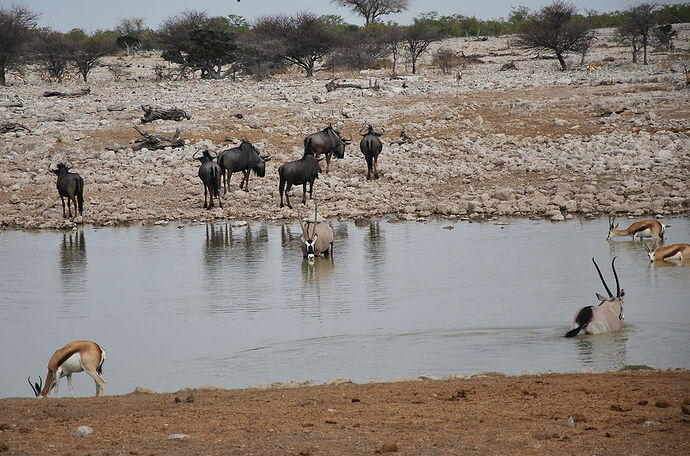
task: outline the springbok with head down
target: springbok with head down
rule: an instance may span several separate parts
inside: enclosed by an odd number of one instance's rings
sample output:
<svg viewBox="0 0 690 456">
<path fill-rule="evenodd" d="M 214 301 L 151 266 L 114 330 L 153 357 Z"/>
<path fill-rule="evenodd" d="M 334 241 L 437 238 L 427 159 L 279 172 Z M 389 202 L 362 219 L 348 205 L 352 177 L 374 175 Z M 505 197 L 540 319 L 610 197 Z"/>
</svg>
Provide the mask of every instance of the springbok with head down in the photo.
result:
<svg viewBox="0 0 690 456">
<path fill-rule="evenodd" d="M 31 387 L 37 397 L 46 397 L 54 389 L 57 397 L 60 378 L 67 377 L 71 397 L 73 393 L 71 374 L 86 371 L 94 380 L 96 384 L 96 396 L 103 396 L 105 381 L 100 375 L 102 371 L 102 366 L 105 360 L 105 350 L 93 341 L 81 340 L 69 343 L 55 352 L 48 363 L 48 371 L 44 386 L 40 376 L 38 382 L 32 384 L 29 376 L 28 380 Z"/>
<path fill-rule="evenodd" d="M 607 240 L 617 236 L 631 236 L 634 243 L 636 237 L 641 238 L 639 239 L 653 237 L 658 242 L 663 241 L 665 229 L 666 228 L 670 227 L 670 225 L 664 225 L 656 220 L 646 220 L 635 222 L 626 229 L 617 229 L 618 225 L 617 222 L 614 226 L 615 217 L 609 216 L 609 231 L 607 236 Z"/>
<path fill-rule="evenodd" d="M 602 302 L 597 306 L 590 306 L 584 307 L 577 312 L 572 325 L 571 330 L 566 333 L 565 337 L 573 337 L 578 335 L 581 331 L 589 335 L 600 334 L 610 332 L 618 332 L 622 327 L 622 323 L 624 318 L 623 309 L 623 304 L 624 290 L 621 289 L 615 268 L 615 264 L 616 257 L 614 257 L 611 264 L 616 283 L 616 295 L 614 296 L 608 287 L 598 266 L 593 257 L 592 260 L 597 270 L 599 276 L 608 294 L 608 298 L 596 293 L 597 298 Z"/>
<path fill-rule="evenodd" d="M 690 259 L 690 244 L 680 243 L 657 248 L 657 243 L 650 249 L 645 242 L 644 246 L 648 253 L 650 261 L 681 261 Z"/>
</svg>

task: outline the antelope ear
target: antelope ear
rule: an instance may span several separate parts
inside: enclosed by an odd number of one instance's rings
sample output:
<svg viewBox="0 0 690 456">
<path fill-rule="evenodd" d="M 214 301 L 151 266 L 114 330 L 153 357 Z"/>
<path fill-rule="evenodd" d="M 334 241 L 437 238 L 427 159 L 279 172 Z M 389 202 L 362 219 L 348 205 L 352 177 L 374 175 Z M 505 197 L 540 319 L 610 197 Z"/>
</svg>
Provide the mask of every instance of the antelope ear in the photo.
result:
<svg viewBox="0 0 690 456">
<path fill-rule="evenodd" d="M 596 293 L 596 298 L 603 302 L 609 300 L 609 298 L 605 297 L 598 293 Z"/>
<path fill-rule="evenodd" d="M 303 235 L 300 235 L 300 239 L 304 244 L 305 240 Z"/>
</svg>

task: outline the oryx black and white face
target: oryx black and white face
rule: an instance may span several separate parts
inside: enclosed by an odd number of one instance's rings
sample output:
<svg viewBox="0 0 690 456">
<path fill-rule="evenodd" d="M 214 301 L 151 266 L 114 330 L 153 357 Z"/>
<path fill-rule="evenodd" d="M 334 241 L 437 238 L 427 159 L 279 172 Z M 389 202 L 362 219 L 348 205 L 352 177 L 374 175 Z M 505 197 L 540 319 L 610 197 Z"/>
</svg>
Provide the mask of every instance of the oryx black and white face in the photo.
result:
<svg viewBox="0 0 690 456">
<path fill-rule="evenodd" d="M 305 246 L 307 253 L 307 258 L 312 261 L 315 257 L 315 242 L 318 237 L 315 233 L 312 239 L 306 239 L 306 241 L 302 235 L 301 239 Z"/>
</svg>

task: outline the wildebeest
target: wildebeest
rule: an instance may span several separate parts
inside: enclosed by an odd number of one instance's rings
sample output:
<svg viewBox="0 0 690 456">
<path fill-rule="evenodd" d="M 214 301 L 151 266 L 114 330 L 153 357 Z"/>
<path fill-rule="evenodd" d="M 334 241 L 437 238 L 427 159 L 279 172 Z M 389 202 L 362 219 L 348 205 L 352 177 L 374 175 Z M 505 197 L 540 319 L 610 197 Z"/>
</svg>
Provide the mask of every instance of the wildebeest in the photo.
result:
<svg viewBox="0 0 690 456">
<path fill-rule="evenodd" d="M 598 266 L 593 257 L 592 259 L 601 280 L 609 296 L 608 298 L 596 293 L 597 298 L 602 302 L 597 306 L 590 306 L 584 307 L 577 312 L 572 325 L 571 330 L 566 333 L 565 337 L 573 337 L 578 335 L 582 331 L 586 334 L 590 335 L 611 332 L 618 332 L 622 327 L 622 323 L 624 318 L 623 309 L 623 299 L 625 292 L 621 289 L 615 267 L 615 263 L 616 257 L 614 257 L 611 264 L 616 283 L 616 295 L 614 296 L 608 287 Z"/>
<path fill-rule="evenodd" d="M 371 179 L 372 169 L 374 173 L 374 178 L 378 179 L 379 177 L 377 170 L 377 160 L 383 146 L 382 141 L 378 138 L 383 134 L 381 133 L 375 132 L 372 126 L 368 124 L 368 129 L 366 133 L 362 133 L 360 129 L 360 133 L 363 137 L 360 143 L 360 149 L 364 156 L 367 164 L 367 180 Z"/>
<path fill-rule="evenodd" d="M 332 154 L 341 159 L 344 157 L 345 146 L 351 143 L 351 139 L 343 139 L 339 132 L 330 125 L 321 131 L 308 136 L 304 141 L 304 146 L 305 154 L 312 154 L 317 158 L 323 154 L 326 159 L 326 173 L 329 172 L 330 161 Z"/>
<path fill-rule="evenodd" d="M 253 171 L 259 177 L 265 177 L 265 162 L 270 161 L 270 155 L 261 156 L 254 146 L 249 141 L 243 140 L 239 146 L 224 151 L 218 156 L 217 161 L 221 169 L 223 180 L 224 194 L 226 194 L 232 174 L 241 171 L 245 174 L 240 184 L 240 189 L 244 188 L 248 193 L 248 183 L 250 172 Z M 226 171 L 227 173 L 227 182 L 226 179 Z"/>
<path fill-rule="evenodd" d="M 318 222 L 317 207 L 315 202 L 314 221 L 307 221 L 306 225 L 303 223 L 301 214 L 298 206 L 298 213 L 302 234 L 300 238 L 303 256 L 311 260 L 322 254 L 327 255 L 330 248 L 330 253 L 333 254 L 333 229 L 326 222 Z"/>
<path fill-rule="evenodd" d="M 303 157 L 298 160 L 285 163 L 278 168 L 279 178 L 280 207 L 284 207 L 283 200 L 284 193 L 288 208 L 292 208 L 289 199 L 288 193 L 293 185 L 303 185 L 303 193 L 302 204 L 306 203 L 306 184 L 309 183 L 310 187 L 309 192 L 312 199 L 314 181 L 318 176 L 320 170 L 318 161 L 312 154 L 308 154 L 305 150 Z"/>
<path fill-rule="evenodd" d="M 57 396 L 60 377 L 67 377 L 70 395 L 73 393 L 71 374 L 85 371 L 93 378 L 96 384 L 96 396 L 103 396 L 105 381 L 100 375 L 102 371 L 102 366 L 105 360 L 105 350 L 96 343 L 88 340 L 80 340 L 69 343 L 55 352 L 49 361 L 45 385 L 43 385 L 39 375 L 39 382 L 32 384 L 29 376 L 28 381 L 36 397 L 47 397 L 53 388 Z"/>
<path fill-rule="evenodd" d="M 222 202 L 219 193 L 221 182 L 221 168 L 217 163 L 213 161 L 214 157 L 210 154 L 208 150 L 204 150 L 201 157 L 193 157 L 201 162 L 198 174 L 204 186 L 204 208 L 211 209 L 214 205 L 213 196 L 218 198 L 219 205 L 222 209 Z M 207 191 L 210 198 L 210 204 L 207 204 Z"/>
<path fill-rule="evenodd" d="M 68 217 L 65 213 L 65 197 L 68 199 L 67 204 L 70 218 L 72 217 L 71 210 L 71 204 L 74 203 L 75 213 L 76 217 L 78 206 L 79 215 L 82 215 L 83 209 L 83 179 L 76 173 L 69 172 L 70 167 L 64 163 L 60 162 L 55 170 L 51 170 L 57 177 L 57 188 L 62 202 L 63 214 L 63 218 Z"/>
</svg>

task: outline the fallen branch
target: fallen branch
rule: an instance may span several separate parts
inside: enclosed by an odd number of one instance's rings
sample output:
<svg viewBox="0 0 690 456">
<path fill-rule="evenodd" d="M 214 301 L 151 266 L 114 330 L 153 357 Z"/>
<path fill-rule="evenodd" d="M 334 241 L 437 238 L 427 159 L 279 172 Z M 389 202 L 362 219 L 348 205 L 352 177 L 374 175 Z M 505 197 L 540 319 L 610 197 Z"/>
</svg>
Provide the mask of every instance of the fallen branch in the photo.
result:
<svg viewBox="0 0 690 456">
<path fill-rule="evenodd" d="M 141 119 L 141 123 L 147 123 L 159 119 L 180 121 L 183 119 L 190 119 L 191 117 L 183 110 L 176 108 L 168 109 L 164 109 L 157 107 L 153 107 L 149 105 L 142 105 L 141 107 L 145 114 Z"/>
<path fill-rule="evenodd" d="M 47 91 L 43 93 L 43 97 L 57 97 L 74 98 L 86 95 L 90 93 L 90 88 L 87 88 L 77 92 L 66 93 L 57 91 Z"/>
<path fill-rule="evenodd" d="M 0 134 L 11 132 L 19 132 L 21 131 L 30 132 L 30 129 L 25 126 L 24 125 L 12 122 L 4 122 L 0 124 Z"/>
<path fill-rule="evenodd" d="M 166 136 L 161 134 L 151 134 L 142 130 L 136 126 L 134 127 L 142 137 L 135 140 L 132 149 L 137 150 L 144 148 L 151 150 L 163 149 L 167 147 L 177 148 L 185 145 L 185 141 L 180 136 L 181 131 L 178 127 L 173 137 Z"/>
<path fill-rule="evenodd" d="M 372 85 L 372 80 L 369 80 L 369 86 L 363 86 L 358 84 L 352 83 L 338 82 L 337 78 L 332 80 L 325 84 L 325 86 L 328 92 L 343 88 L 371 89 L 377 91 L 381 88 L 377 79 Z"/>
</svg>

